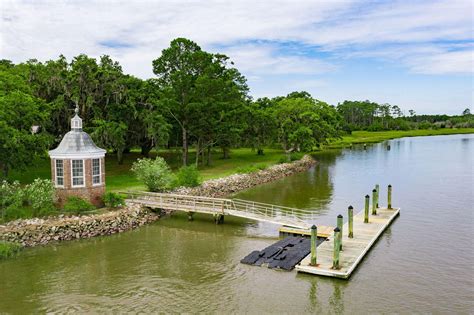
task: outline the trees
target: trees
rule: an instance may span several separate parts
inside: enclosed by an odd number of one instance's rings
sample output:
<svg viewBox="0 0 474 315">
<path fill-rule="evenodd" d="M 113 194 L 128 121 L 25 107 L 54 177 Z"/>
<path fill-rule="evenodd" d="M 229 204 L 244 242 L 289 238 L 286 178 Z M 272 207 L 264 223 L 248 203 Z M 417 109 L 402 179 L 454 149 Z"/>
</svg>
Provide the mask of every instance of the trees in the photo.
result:
<svg viewBox="0 0 474 315">
<path fill-rule="evenodd" d="M 213 54 L 203 51 L 196 43 L 184 38 L 177 38 L 171 42 L 170 47 L 163 50 L 161 56 L 153 61 L 153 68 L 161 92 L 160 101 L 167 109 L 170 115 L 176 122 L 181 130 L 181 139 L 183 155 L 182 161 L 184 166 L 188 164 L 188 154 L 191 136 L 195 137 L 198 143 L 197 156 L 201 152 L 203 140 L 207 142 L 208 147 L 218 143 L 224 149 L 224 156 L 232 138 L 236 133 L 236 126 L 228 126 L 235 120 L 229 119 L 229 115 L 244 101 L 248 89 L 245 82 L 245 78 L 235 69 L 229 66 L 228 57 L 220 54 Z M 222 128 L 216 131 L 215 127 Z M 226 132 L 227 136 L 222 137 Z M 227 127 L 223 127 L 227 123 Z"/>
<path fill-rule="evenodd" d="M 335 138 L 340 136 L 340 117 L 334 108 L 323 102 L 309 97 L 299 98 L 287 97 L 277 102 L 273 113 L 277 125 L 278 141 L 287 153 L 294 151 L 310 151 L 326 143 L 331 138 Z"/>
<path fill-rule="evenodd" d="M 252 148 L 257 150 L 258 155 L 264 155 L 264 147 L 272 143 L 275 138 L 276 124 L 273 116 L 272 115 L 272 108 L 276 102 L 275 101 L 265 97 L 266 98 L 260 98 L 253 102 L 249 102 L 247 106 L 247 128 L 245 134 L 245 143 Z"/>
<path fill-rule="evenodd" d="M 466 116 L 471 114 L 471 112 L 469 108 L 466 108 L 462 113 L 463 116 Z"/>
<path fill-rule="evenodd" d="M 44 102 L 31 95 L 31 91 L 26 79 L 27 73 L 22 69 L 7 64 L 6 66 L 0 66 L 0 167 L 2 170 L 2 175 L 6 178 L 10 169 L 23 169 L 27 166 L 32 164 L 37 157 L 44 156 L 52 138 L 44 131 L 49 117 L 49 109 Z M 35 125 L 41 127 L 38 133 L 33 133 L 31 127 Z"/>
</svg>

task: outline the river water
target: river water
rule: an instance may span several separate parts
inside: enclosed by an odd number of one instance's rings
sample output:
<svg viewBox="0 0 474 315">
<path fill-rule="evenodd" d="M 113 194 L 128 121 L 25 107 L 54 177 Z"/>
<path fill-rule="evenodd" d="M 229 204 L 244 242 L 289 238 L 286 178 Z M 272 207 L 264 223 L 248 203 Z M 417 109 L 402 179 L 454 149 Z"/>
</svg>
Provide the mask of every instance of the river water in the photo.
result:
<svg viewBox="0 0 474 315">
<path fill-rule="evenodd" d="M 321 162 L 309 171 L 241 192 L 239 198 L 314 210 L 317 224 L 334 226 L 338 213 L 345 214 L 349 203 L 357 210 L 362 209 L 365 196 L 377 182 L 381 185 L 381 204 L 385 204 L 386 184 L 393 184 L 393 205 L 402 208 L 401 214 L 385 232 L 348 281 L 273 270 L 240 264 L 239 260 L 253 250 L 260 249 L 274 242 L 278 236 L 278 226 L 227 217 L 224 225 L 215 225 L 211 217 L 196 214 L 194 222 L 188 222 L 186 216 L 177 214 L 136 230 L 116 235 L 27 249 L 15 258 L 0 262 L 0 313 L 63 312 L 99 313 L 150 312 L 273 313 L 473 313 L 474 281 L 473 215 L 474 195 L 474 134 L 399 139 L 352 150 L 337 150 L 314 155 Z M 390 152 L 386 148 L 388 143 L 392 146 Z"/>
</svg>

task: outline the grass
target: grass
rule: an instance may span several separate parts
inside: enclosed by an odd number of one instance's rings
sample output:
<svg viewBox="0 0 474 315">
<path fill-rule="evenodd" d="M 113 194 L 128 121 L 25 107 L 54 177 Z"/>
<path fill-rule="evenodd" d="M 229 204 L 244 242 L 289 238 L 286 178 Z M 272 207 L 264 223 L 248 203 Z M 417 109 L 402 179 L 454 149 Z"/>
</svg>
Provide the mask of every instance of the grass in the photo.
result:
<svg viewBox="0 0 474 315">
<path fill-rule="evenodd" d="M 247 148 L 240 148 L 231 150 L 230 159 L 222 159 L 222 153 L 217 151 L 212 154 L 212 166 L 200 166 L 199 171 L 203 180 L 213 179 L 226 176 L 237 173 L 250 167 L 260 169 L 264 166 L 269 166 L 281 162 L 285 155 L 282 150 L 274 149 L 265 149 L 264 155 L 257 155 L 255 151 Z M 146 190 L 146 187 L 140 182 L 136 178 L 130 170 L 131 166 L 135 160 L 142 157 L 139 152 L 131 152 L 124 155 L 124 161 L 122 165 L 118 164 L 114 154 L 109 154 L 106 158 L 106 185 L 107 191 L 116 191 L 132 189 L 135 190 Z M 12 180 L 18 180 L 22 184 L 26 184 L 30 183 L 36 178 L 51 178 L 49 158 L 37 162 L 31 167 L 24 172 L 12 171 L 8 177 Z M 162 156 L 167 161 L 171 168 L 175 171 L 181 166 L 181 152 L 178 150 L 162 150 L 150 153 L 150 158 L 156 157 L 156 155 Z M 189 162 L 194 162 L 195 158 L 195 152 L 190 151 Z"/>
<path fill-rule="evenodd" d="M 334 141 L 324 148 L 341 148 L 349 146 L 351 144 L 355 144 L 374 143 L 397 138 L 408 137 L 425 136 L 440 135 L 461 134 L 465 134 L 474 133 L 474 128 L 470 128 L 456 129 L 451 129 L 420 130 L 394 131 L 382 131 L 378 132 L 362 131 L 355 131 L 350 135 L 345 136 L 341 139 Z"/>
<path fill-rule="evenodd" d="M 0 242 L 0 260 L 3 259 L 10 257 L 12 257 L 14 255 L 22 249 L 22 247 L 20 244 L 11 242 L 1 241 Z"/>
<path fill-rule="evenodd" d="M 260 156 L 254 151 L 247 148 L 232 149 L 230 159 L 222 159 L 222 154 L 219 150 L 212 154 L 212 166 L 200 166 L 199 171 L 203 180 L 213 179 L 226 176 L 237 173 L 246 173 L 255 171 L 281 162 L 286 161 L 286 156 L 282 150 L 276 149 L 265 149 L 265 154 Z M 351 144 L 373 143 L 396 138 L 419 136 L 442 135 L 468 133 L 474 133 L 474 128 L 467 128 L 463 129 L 412 130 L 406 131 L 386 131 L 378 132 L 356 131 L 349 135 L 334 141 L 323 148 L 330 149 L 346 147 Z M 145 186 L 135 178 L 134 174 L 129 170 L 135 160 L 142 157 L 138 152 L 132 152 L 124 155 L 124 164 L 118 165 L 114 154 L 109 154 L 106 159 L 106 183 L 107 191 L 116 191 L 132 189 L 135 190 L 146 190 Z M 19 180 L 23 184 L 31 183 L 36 178 L 50 178 L 50 164 L 49 159 L 38 161 L 35 165 L 24 172 L 11 171 L 10 179 L 15 180 Z M 179 149 L 173 150 L 161 150 L 157 152 L 152 152 L 149 157 L 154 158 L 157 154 L 163 157 L 175 172 L 181 166 L 181 154 Z M 195 152 L 190 151 L 189 162 L 194 162 L 195 156 Z M 303 154 L 293 154 L 291 159 L 301 158 Z"/>
</svg>

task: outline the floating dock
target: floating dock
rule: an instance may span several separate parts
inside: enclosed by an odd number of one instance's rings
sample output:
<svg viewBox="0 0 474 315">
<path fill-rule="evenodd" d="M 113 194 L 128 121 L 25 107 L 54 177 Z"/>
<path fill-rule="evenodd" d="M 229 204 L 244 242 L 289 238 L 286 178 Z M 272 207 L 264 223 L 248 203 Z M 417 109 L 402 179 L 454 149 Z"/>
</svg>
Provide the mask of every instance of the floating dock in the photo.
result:
<svg viewBox="0 0 474 315">
<path fill-rule="evenodd" d="M 307 255 L 295 268 L 298 272 L 302 272 L 311 274 L 348 279 L 354 270 L 382 233 L 400 213 L 400 208 L 394 208 L 390 209 L 384 208 L 377 208 L 377 215 L 369 215 L 369 223 L 364 223 L 364 211 L 359 212 L 353 219 L 353 238 L 348 238 L 348 223 L 343 224 L 342 247 L 340 254 L 340 258 L 339 269 L 333 269 L 334 239 L 333 235 L 329 236 L 328 240 L 324 242 L 317 247 L 317 266 L 310 265 L 311 255 Z"/>
<path fill-rule="evenodd" d="M 266 266 L 271 269 L 275 268 L 289 271 L 293 269 L 297 263 L 298 263 L 310 253 L 310 247 L 311 239 L 303 236 L 290 236 L 271 245 L 260 251 L 254 251 L 241 260 L 241 263 L 250 265 L 261 266 Z M 325 238 L 318 238 L 317 244 L 324 242 Z"/>
<path fill-rule="evenodd" d="M 279 230 L 280 234 L 284 235 L 303 236 L 311 236 L 311 230 L 309 229 L 304 229 L 294 228 L 286 226 L 282 226 Z M 334 227 L 326 226 L 318 226 L 317 235 L 318 237 L 327 238 L 332 235 Z"/>
</svg>

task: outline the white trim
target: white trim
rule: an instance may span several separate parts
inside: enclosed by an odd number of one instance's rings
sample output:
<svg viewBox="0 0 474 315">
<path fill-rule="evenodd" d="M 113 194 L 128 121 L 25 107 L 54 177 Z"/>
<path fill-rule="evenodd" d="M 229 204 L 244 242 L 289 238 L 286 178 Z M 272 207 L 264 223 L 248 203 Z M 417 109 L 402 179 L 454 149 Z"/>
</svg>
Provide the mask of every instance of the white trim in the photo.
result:
<svg viewBox="0 0 474 315">
<path fill-rule="evenodd" d="M 85 168 L 86 170 L 85 164 L 85 160 L 83 159 L 79 159 L 75 158 L 70 160 L 70 164 L 71 180 L 71 188 L 81 188 L 86 187 L 85 176 Z M 76 160 L 82 160 L 82 171 L 83 185 L 74 185 L 73 182 L 74 177 L 73 174 L 73 161 Z"/>
<path fill-rule="evenodd" d="M 98 158 L 102 158 L 105 157 L 105 152 L 99 152 L 97 153 L 84 153 L 75 155 L 73 154 L 59 154 L 49 153 L 50 158 L 57 159 L 76 159 L 74 160 L 81 159 Z"/>
<path fill-rule="evenodd" d="M 65 168 L 64 161 L 63 159 L 53 159 L 54 163 L 55 187 L 57 187 L 64 188 L 65 176 L 64 177 L 65 171 L 64 173 Z M 63 175 L 61 177 L 63 181 L 63 185 L 59 185 L 58 183 L 57 166 L 57 161 L 62 161 L 62 171 Z"/>
<path fill-rule="evenodd" d="M 92 158 L 91 161 L 91 172 L 92 186 L 98 186 L 102 185 L 102 171 L 101 162 L 102 162 L 100 158 Z M 93 160 L 95 159 L 99 161 L 99 173 L 98 175 L 94 175 L 93 168 L 94 170 Z M 99 176 L 99 183 L 94 183 L 94 176 Z"/>
</svg>

